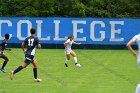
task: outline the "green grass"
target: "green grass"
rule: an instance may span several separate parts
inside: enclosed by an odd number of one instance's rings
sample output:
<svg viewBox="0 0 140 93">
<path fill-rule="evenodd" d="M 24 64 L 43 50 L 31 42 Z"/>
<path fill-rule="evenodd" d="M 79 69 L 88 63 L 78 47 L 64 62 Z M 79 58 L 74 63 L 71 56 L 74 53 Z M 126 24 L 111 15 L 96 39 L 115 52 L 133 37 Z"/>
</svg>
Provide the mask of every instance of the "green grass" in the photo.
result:
<svg viewBox="0 0 140 93">
<path fill-rule="evenodd" d="M 136 84 L 140 81 L 140 69 L 137 67 L 136 62 L 136 58 L 132 56 L 130 52 L 127 50 L 75 50 L 77 54 L 78 59 L 79 63 L 83 66 L 80 68 L 76 68 L 72 57 L 69 63 L 69 67 L 67 68 L 64 67 L 65 57 L 64 50 L 54 49 L 45 49 L 37 50 L 37 53 L 36 58 L 39 64 L 38 75 L 38 77 L 44 80 L 40 83 L 34 83 L 33 80 L 33 75 L 32 68 L 33 66 L 31 64 L 25 69 L 15 75 L 13 80 L 11 81 L 9 77 L 9 75 L 10 71 L 15 69 L 20 65 L 22 64 L 24 60 L 24 56 L 22 50 L 20 49 L 13 49 L 12 52 L 6 51 L 5 50 L 5 54 L 8 56 L 10 60 L 6 67 L 7 73 L 4 73 L 0 72 L 0 93 L 134 93 L 135 91 Z M 0 59 L 0 63 L 4 62 L 2 61 L 4 60 Z"/>
</svg>

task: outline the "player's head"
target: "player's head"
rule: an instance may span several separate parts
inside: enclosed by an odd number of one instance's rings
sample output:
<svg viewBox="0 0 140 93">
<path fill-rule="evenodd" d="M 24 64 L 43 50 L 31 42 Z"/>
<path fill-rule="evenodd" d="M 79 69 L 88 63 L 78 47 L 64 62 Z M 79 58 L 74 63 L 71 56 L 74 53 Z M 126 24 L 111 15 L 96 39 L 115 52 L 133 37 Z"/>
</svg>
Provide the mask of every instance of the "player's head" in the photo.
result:
<svg viewBox="0 0 140 93">
<path fill-rule="evenodd" d="M 74 36 L 72 35 L 68 37 L 68 39 L 73 40 L 74 38 Z"/>
<path fill-rule="evenodd" d="M 36 30 L 33 28 L 32 27 L 30 31 L 31 35 L 32 35 L 36 34 Z"/>
<path fill-rule="evenodd" d="M 7 39 L 7 41 L 10 37 L 10 34 L 6 33 L 8 34 L 5 34 L 5 39 Z"/>
</svg>

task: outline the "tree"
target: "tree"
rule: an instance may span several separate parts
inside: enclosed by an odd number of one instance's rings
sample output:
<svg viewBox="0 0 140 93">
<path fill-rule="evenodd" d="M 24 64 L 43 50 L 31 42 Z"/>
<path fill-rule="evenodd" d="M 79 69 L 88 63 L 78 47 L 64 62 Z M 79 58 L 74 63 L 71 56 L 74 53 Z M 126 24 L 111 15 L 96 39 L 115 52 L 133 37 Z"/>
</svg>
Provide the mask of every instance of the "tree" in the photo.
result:
<svg viewBox="0 0 140 93">
<path fill-rule="evenodd" d="M 20 16 L 39 17 L 99 17 L 103 18 L 108 17 L 110 18 L 115 17 L 119 18 L 124 17 L 140 17 L 140 0 L 0 0 L 0 16 Z"/>
</svg>

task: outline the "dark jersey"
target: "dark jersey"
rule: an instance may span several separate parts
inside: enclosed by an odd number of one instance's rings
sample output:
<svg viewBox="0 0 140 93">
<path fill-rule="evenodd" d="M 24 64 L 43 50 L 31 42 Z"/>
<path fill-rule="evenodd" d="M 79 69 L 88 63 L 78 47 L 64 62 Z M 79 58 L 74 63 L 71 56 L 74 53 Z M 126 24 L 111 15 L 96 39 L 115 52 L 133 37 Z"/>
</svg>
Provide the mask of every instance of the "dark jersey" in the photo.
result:
<svg viewBox="0 0 140 93">
<path fill-rule="evenodd" d="M 34 57 L 36 49 L 36 48 L 39 43 L 39 39 L 35 36 L 29 36 L 31 37 L 27 37 L 24 41 L 24 42 L 27 47 L 26 54 L 29 55 L 33 55 Z"/>
<path fill-rule="evenodd" d="M 3 53 L 5 49 L 7 44 L 7 40 L 5 38 L 0 44 L 0 54 L 2 54 Z"/>
</svg>

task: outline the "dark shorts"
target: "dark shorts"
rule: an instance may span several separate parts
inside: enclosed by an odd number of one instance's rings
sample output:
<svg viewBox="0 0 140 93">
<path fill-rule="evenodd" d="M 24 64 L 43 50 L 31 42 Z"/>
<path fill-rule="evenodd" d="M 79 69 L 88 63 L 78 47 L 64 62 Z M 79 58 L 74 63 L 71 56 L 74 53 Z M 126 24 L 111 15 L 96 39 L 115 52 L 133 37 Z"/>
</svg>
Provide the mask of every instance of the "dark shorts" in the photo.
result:
<svg viewBox="0 0 140 93">
<path fill-rule="evenodd" d="M 23 61 L 27 64 L 29 64 L 33 62 L 34 60 L 34 56 L 32 55 L 25 55 L 25 61 Z"/>
</svg>

